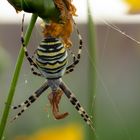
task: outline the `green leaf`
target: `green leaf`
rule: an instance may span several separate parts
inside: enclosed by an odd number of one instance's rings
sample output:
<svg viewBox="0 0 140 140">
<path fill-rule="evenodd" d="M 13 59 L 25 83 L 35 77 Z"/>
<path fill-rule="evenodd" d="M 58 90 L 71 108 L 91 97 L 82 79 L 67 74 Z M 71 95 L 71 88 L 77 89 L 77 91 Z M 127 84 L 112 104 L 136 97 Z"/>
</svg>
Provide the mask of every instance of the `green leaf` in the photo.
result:
<svg viewBox="0 0 140 140">
<path fill-rule="evenodd" d="M 21 11 L 22 10 L 29 13 L 33 13 L 36 14 L 41 18 L 46 21 L 50 20 L 57 21 L 57 23 L 60 19 L 60 13 L 59 9 L 55 6 L 55 4 L 53 0 L 8 0 L 8 1 L 17 11 Z"/>
</svg>

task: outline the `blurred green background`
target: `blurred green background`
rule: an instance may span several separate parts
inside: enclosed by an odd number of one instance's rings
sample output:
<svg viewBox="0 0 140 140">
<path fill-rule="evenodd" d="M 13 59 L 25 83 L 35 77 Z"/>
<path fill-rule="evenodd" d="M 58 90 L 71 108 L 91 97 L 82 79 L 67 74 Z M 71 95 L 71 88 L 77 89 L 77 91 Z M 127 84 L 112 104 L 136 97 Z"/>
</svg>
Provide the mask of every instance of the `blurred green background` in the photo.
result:
<svg viewBox="0 0 140 140">
<path fill-rule="evenodd" d="M 97 140 L 140 140 L 140 108 L 139 110 L 140 102 L 140 85 L 139 87 L 140 79 L 140 47 L 134 42 L 118 32 L 108 27 L 107 25 L 98 23 L 95 30 L 96 34 L 97 63 L 96 65 L 97 81 L 96 90 L 96 96 L 94 100 L 93 104 L 91 104 L 91 111 L 94 107 L 95 111 L 94 120 L 97 137 Z M 67 111 L 71 114 L 66 119 L 58 121 L 54 120 L 48 105 L 47 95 L 50 91 L 49 89 L 17 120 L 11 124 L 10 121 L 12 117 L 16 115 L 17 111 L 11 110 L 5 136 L 5 140 L 15 140 L 15 136 L 26 135 L 30 135 L 38 131 L 43 128 L 47 128 L 48 129 L 57 126 L 66 126 L 71 123 L 80 124 L 80 127 L 87 128 L 85 123 L 64 95 L 61 101 L 61 111 Z M 12 73 L 14 71 L 14 67 L 20 46 L 20 25 L 16 24 L 1 24 L 0 25 L 0 117 L 1 117 L 3 109 L 7 96 Z M 81 22 L 78 26 L 84 42 L 84 46 L 81 61 L 73 73 L 70 74 L 63 77 L 63 79 L 75 94 L 87 111 L 89 89 L 88 85 L 90 81 L 88 79 L 88 65 L 95 66 L 88 51 L 87 32 L 87 24 Z M 17 105 L 23 101 L 41 85 L 44 81 L 44 79 L 32 75 L 28 62 L 25 59 L 23 66 L 14 98 L 13 105 Z M 140 29 L 138 24 L 118 23 L 117 26 L 135 38 L 139 39 L 140 33 Z M 31 55 L 39 43 L 41 38 L 40 27 L 37 26 L 33 33 L 30 43 L 28 47 Z M 75 34 L 73 34 L 72 38 L 74 46 L 73 49 L 75 53 L 78 43 L 77 38 Z"/>
</svg>

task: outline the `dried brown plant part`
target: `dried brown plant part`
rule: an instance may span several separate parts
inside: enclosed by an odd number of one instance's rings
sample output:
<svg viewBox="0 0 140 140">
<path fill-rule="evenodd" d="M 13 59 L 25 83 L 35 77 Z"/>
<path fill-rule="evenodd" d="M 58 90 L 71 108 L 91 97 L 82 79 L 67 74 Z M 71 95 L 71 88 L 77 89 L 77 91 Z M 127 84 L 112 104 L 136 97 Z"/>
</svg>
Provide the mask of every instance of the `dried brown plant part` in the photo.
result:
<svg viewBox="0 0 140 140">
<path fill-rule="evenodd" d="M 47 24 L 44 26 L 43 33 L 46 38 L 49 36 L 52 36 L 58 38 L 62 38 L 62 40 L 65 46 L 67 47 L 71 47 L 72 44 L 70 40 L 70 36 L 73 30 L 73 24 L 71 20 L 67 20 L 64 24 L 57 23 L 55 22 L 51 22 L 51 24 Z"/>
<path fill-rule="evenodd" d="M 72 4 L 72 0 L 63 0 L 67 7 L 67 8 L 69 11 L 73 16 L 77 16 L 76 11 L 76 7 Z"/>
<path fill-rule="evenodd" d="M 57 91 L 52 91 L 48 96 L 49 101 L 51 105 L 53 116 L 54 114 L 55 119 L 59 119 L 57 120 L 61 119 L 66 118 L 64 117 L 68 116 L 68 112 L 62 113 L 59 112 L 59 105 L 63 92 L 60 90 L 55 90 Z"/>
<path fill-rule="evenodd" d="M 60 11 L 61 15 L 60 17 L 61 19 L 61 23 L 56 23 L 55 21 L 51 21 L 50 24 L 47 24 L 43 26 L 43 32 L 45 37 L 47 38 L 48 36 L 52 36 L 57 38 L 61 38 L 63 42 L 65 47 L 67 47 L 67 48 L 72 46 L 72 42 L 70 40 L 71 33 L 73 32 L 73 20 L 72 16 L 76 16 L 76 9 L 74 5 L 73 5 L 71 0 L 54 0 L 54 2 Z"/>
<path fill-rule="evenodd" d="M 73 5 L 71 0 L 54 0 L 54 2 L 60 11 L 61 13 L 61 17 L 64 22 L 69 19 L 72 19 L 72 16 L 76 16 L 76 9 L 74 5 Z"/>
</svg>

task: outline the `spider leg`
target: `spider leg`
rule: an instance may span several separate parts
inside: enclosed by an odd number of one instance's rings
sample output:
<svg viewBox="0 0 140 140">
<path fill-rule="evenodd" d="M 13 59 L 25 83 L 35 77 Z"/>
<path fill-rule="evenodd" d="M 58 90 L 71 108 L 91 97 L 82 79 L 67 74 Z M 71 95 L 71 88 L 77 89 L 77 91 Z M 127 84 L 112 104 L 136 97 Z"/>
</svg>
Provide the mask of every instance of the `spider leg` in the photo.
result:
<svg viewBox="0 0 140 140">
<path fill-rule="evenodd" d="M 12 110 L 13 108 L 14 110 L 25 106 L 28 102 L 25 102 L 28 100 L 25 101 L 20 104 L 15 106 L 11 106 Z"/>
<path fill-rule="evenodd" d="M 93 131 L 94 129 L 94 128 L 92 124 L 93 124 L 89 116 L 84 109 L 80 104 L 80 103 L 77 99 L 75 95 L 71 92 L 65 84 L 64 82 L 61 82 L 60 86 L 59 86 L 68 98 L 72 104 L 73 105 L 74 105 L 76 109 L 81 116 L 84 120 L 92 129 Z"/>
<path fill-rule="evenodd" d="M 59 90 L 53 91 L 48 95 L 48 98 L 50 102 L 52 108 L 52 112 L 56 120 L 57 118 L 58 120 L 61 119 L 65 118 L 68 114 L 68 112 L 62 113 L 59 112 L 59 104 L 61 97 L 63 93 L 62 90 L 58 89 Z"/>
<path fill-rule="evenodd" d="M 21 117 L 21 115 L 32 103 L 36 101 L 39 96 L 47 89 L 50 87 L 48 85 L 46 81 L 42 86 L 31 95 L 26 101 L 21 104 L 17 106 L 14 106 L 11 108 L 16 109 L 20 107 L 23 107 L 23 109 L 13 118 L 11 122 L 12 122 L 18 118 L 20 115 Z"/>
<path fill-rule="evenodd" d="M 24 52 L 26 57 L 29 62 L 31 70 L 31 72 L 35 75 L 40 76 L 44 76 L 42 74 L 35 71 L 34 68 L 34 66 L 37 70 L 38 68 L 38 67 L 31 57 L 29 56 L 24 40 L 23 31 L 23 27 L 25 14 L 24 13 L 22 20 L 21 34 L 21 41 Z"/>
<path fill-rule="evenodd" d="M 79 40 L 79 47 L 78 52 L 76 57 L 72 52 L 71 52 L 73 59 L 73 63 L 66 68 L 66 70 L 65 74 L 67 74 L 73 71 L 74 71 L 75 66 L 79 63 L 81 56 L 81 55 L 83 44 L 82 38 L 77 27 L 76 23 L 74 21 L 74 24 L 76 28 L 77 33 Z"/>
</svg>

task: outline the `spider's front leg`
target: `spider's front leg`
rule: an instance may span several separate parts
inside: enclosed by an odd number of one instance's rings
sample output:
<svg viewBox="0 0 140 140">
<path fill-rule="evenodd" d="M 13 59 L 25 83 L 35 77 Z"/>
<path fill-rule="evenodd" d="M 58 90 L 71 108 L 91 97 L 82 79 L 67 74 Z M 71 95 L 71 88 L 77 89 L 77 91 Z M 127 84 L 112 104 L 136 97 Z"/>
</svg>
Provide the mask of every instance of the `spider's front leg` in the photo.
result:
<svg viewBox="0 0 140 140">
<path fill-rule="evenodd" d="M 30 57 L 26 47 L 23 34 L 23 30 L 24 18 L 25 15 L 23 15 L 22 22 L 21 35 L 21 41 L 24 52 L 26 57 L 29 62 L 31 70 L 31 72 L 35 75 L 43 77 L 43 75 L 41 73 L 37 72 L 36 72 L 34 68 L 38 69 L 37 65 L 36 64 L 32 58 L 34 57 Z"/>
<path fill-rule="evenodd" d="M 59 103 L 63 93 L 62 90 L 58 89 L 56 91 L 52 91 L 48 96 L 48 98 L 50 102 L 52 108 L 52 112 L 56 120 L 57 118 L 58 120 L 61 119 L 65 118 L 68 114 L 68 112 L 62 113 L 59 112 Z"/>
</svg>

